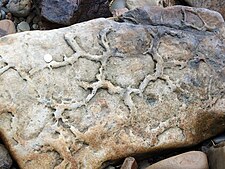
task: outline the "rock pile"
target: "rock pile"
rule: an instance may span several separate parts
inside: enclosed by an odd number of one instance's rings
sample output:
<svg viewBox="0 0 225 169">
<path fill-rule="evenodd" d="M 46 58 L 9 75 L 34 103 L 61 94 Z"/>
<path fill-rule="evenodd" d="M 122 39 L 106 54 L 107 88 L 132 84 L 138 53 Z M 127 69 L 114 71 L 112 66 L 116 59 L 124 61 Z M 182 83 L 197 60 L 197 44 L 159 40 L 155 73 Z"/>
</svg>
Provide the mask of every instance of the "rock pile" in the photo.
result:
<svg viewBox="0 0 225 169">
<path fill-rule="evenodd" d="M 16 32 L 16 30 L 14 24 L 11 20 L 0 20 L 0 37 L 10 34 L 12 34 Z"/>
<path fill-rule="evenodd" d="M 89 0 L 90 1 L 70 0 L 66 1 L 62 0 L 53 1 L 45 0 L 19 0 L 21 1 L 15 0 L 5 0 L 0 2 L 0 20 L 8 19 L 14 22 L 17 32 L 33 30 L 42 29 L 48 29 L 60 27 L 64 25 L 70 25 L 74 23 L 85 21 L 96 18 L 101 17 L 107 17 L 111 16 L 108 4 L 109 4 L 108 0 L 99 0 L 95 1 Z"/>
<path fill-rule="evenodd" d="M 17 32 L 25 31 L 34 30 L 40 29 L 41 23 L 40 17 L 38 14 L 38 9 L 31 0 L 19 0 L 21 1 L 15 0 L 3 0 L 5 1 L 0 1 L 0 19 L 5 20 L 5 19 L 10 20 L 14 23 Z"/>
<path fill-rule="evenodd" d="M 0 20 L 8 19 L 12 21 L 15 25 L 17 32 L 33 30 L 39 30 L 56 28 L 81 22 L 96 18 L 103 17 L 109 17 L 113 15 L 118 16 L 129 10 L 134 9 L 138 7 L 145 6 L 159 6 L 166 7 L 176 5 L 187 5 L 195 7 L 203 7 L 217 11 L 221 13 L 225 17 L 225 0 L 208 1 L 202 0 L 197 1 L 189 0 L 142 0 L 138 1 L 134 0 L 94 0 L 66 0 L 68 1 L 60 0 L 0 0 Z M 1 37 L 3 33 L 2 32 L 0 35 Z M 8 32 L 6 29 L 6 33 Z"/>
</svg>

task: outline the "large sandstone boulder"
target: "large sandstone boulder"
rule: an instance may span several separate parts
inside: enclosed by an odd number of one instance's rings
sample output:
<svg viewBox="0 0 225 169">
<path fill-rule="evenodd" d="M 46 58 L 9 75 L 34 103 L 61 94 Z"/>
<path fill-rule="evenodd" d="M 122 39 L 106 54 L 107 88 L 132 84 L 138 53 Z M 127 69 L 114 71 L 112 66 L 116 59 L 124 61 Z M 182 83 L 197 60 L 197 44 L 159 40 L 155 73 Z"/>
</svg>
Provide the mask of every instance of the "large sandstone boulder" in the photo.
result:
<svg viewBox="0 0 225 169">
<path fill-rule="evenodd" d="M 73 168 L 99 168 L 106 165 L 107 161 L 122 158 L 131 155 L 193 145 L 198 143 L 224 130 L 225 126 L 225 45 L 225 32 L 224 21 L 221 15 L 214 11 L 177 6 L 169 8 L 151 7 L 142 8 L 127 12 L 118 22 L 107 19 L 98 19 L 56 30 L 29 32 L 6 36 L 0 39 L 0 135 L 21 168 L 28 169 Z"/>
</svg>

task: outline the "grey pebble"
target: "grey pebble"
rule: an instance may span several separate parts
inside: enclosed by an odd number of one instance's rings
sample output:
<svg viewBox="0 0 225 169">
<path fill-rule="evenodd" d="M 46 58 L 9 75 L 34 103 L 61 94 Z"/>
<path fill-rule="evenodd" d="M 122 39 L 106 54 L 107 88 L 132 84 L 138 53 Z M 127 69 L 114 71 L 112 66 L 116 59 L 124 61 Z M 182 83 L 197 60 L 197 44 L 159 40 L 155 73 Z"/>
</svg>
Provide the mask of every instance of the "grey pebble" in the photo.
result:
<svg viewBox="0 0 225 169">
<path fill-rule="evenodd" d="M 7 18 L 6 17 L 6 12 L 3 10 L 1 10 L 0 13 L 0 20 L 3 19 Z"/>
<path fill-rule="evenodd" d="M 28 23 L 24 21 L 20 22 L 17 26 L 17 31 L 19 32 L 30 31 L 30 27 Z"/>
<path fill-rule="evenodd" d="M 1 7 L 1 8 L 5 13 L 9 13 L 10 11 L 6 8 L 5 7 Z"/>
<path fill-rule="evenodd" d="M 32 29 L 36 30 L 40 28 L 39 27 L 38 24 L 33 24 L 32 27 Z"/>
</svg>

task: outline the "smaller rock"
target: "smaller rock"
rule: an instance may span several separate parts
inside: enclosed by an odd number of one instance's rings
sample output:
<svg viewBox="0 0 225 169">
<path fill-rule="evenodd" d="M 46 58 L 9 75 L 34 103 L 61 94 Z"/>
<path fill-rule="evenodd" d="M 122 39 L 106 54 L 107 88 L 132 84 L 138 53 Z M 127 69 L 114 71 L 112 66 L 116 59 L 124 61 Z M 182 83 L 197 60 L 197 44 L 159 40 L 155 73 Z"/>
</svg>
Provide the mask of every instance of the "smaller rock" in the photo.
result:
<svg viewBox="0 0 225 169">
<path fill-rule="evenodd" d="M 72 18 L 73 18 L 75 13 L 78 9 L 79 5 L 81 1 L 77 0 L 66 0 L 68 1 L 60 0 L 43 0 L 41 6 L 41 15 L 46 19 L 51 22 L 65 25 L 69 25 L 71 22 Z"/>
<path fill-rule="evenodd" d="M 13 17 L 11 13 L 10 12 L 6 14 L 6 19 L 11 20 L 12 20 Z"/>
<path fill-rule="evenodd" d="M 127 157 L 124 161 L 120 169 L 137 169 L 138 167 L 138 166 L 134 158 L 132 157 Z"/>
<path fill-rule="evenodd" d="M 32 27 L 33 31 L 34 30 L 40 29 L 39 28 L 38 24 L 33 24 Z"/>
<path fill-rule="evenodd" d="M 110 9 L 111 12 L 116 9 L 121 9 L 126 7 L 126 3 L 125 0 L 112 0 L 109 5 Z"/>
<path fill-rule="evenodd" d="M 212 169 L 224 169 L 225 163 L 225 146 L 221 147 L 214 148 L 216 147 L 211 147 L 207 153 L 208 158 L 209 162 L 209 167 Z"/>
<path fill-rule="evenodd" d="M 31 2 L 33 1 L 29 0 L 9 0 L 8 4 L 6 6 L 13 15 L 20 17 L 24 17 L 28 16 L 29 12 L 30 12 L 32 3 Z"/>
<path fill-rule="evenodd" d="M 19 32 L 30 31 L 30 27 L 28 23 L 24 21 L 20 22 L 17 26 L 17 31 Z"/>
<path fill-rule="evenodd" d="M 1 7 L 1 11 L 2 9 L 5 13 L 9 13 L 10 12 L 7 8 L 3 7 Z"/>
<path fill-rule="evenodd" d="M 0 23 L 0 37 L 10 34 L 17 32 L 16 31 L 14 24 L 11 20 L 1 20 Z"/>
<path fill-rule="evenodd" d="M 202 152 L 198 151 L 192 151 L 185 153 L 175 156 L 169 158 L 158 162 L 146 168 L 147 169 L 209 169 L 207 158 L 206 154 Z"/>
<path fill-rule="evenodd" d="M 5 147 L 1 144 L 0 145 L 0 169 L 10 169 L 12 165 L 12 160 L 8 152 Z"/>
<path fill-rule="evenodd" d="M 125 0 L 113 0 L 109 5 L 110 12 L 114 15 L 112 16 L 119 16 L 128 11 L 127 7 L 126 9 L 126 4 Z"/>
<path fill-rule="evenodd" d="M 4 10 L 0 10 L 0 20 L 3 19 L 7 18 L 6 17 L 6 14 Z"/>
</svg>

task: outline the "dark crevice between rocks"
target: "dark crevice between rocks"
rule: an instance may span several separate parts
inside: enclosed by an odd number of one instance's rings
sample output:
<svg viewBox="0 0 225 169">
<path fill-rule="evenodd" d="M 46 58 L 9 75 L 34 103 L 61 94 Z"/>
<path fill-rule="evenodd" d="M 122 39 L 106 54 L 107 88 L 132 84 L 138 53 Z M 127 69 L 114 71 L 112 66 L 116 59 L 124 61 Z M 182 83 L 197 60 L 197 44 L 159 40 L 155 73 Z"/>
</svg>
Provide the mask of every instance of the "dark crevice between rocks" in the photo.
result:
<svg viewBox="0 0 225 169">
<path fill-rule="evenodd" d="M 184 0 L 178 0 L 177 2 L 176 0 L 176 5 L 188 6 L 192 6 L 189 4 L 187 4 L 189 3 Z"/>
<path fill-rule="evenodd" d="M 9 149 L 9 145 L 8 145 L 6 140 L 7 140 L 5 136 L 0 132 L 0 144 L 4 146 L 4 147 L 7 151 L 9 155 L 9 157 L 8 158 L 12 160 L 12 166 L 10 163 L 10 166 L 8 165 L 6 161 L 2 161 L 2 155 L 1 157 L 2 153 L 0 151 L 0 169 L 19 169 L 19 166 L 11 151 Z M 12 117 L 14 117 L 13 112 L 9 111 L 4 112 L 8 114 L 11 116 L 10 121 L 11 124 L 12 122 Z M 2 162 L 6 165 L 2 166 Z M 12 138 L 13 140 L 15 139 L 13 138 Z M 17 142 L 16 139 L 15 142 Z"/>
<path fill-rule="evenodd" d="M 223 132 L 214 137 L 208 139 L 196 145 L 187 147 L 184 147 L 169 149 L 161 151 L 156 150 L 152 152 L 148 153 L 144 153 L 131 155 L 129 156 L 134 157 L 138 165 L 138 166 L 142 166 L 145 162 L 146 163 L 149 165 L 151 165 L 162 160 L 187 152 L 192 151 L 200 151 L 206 153 L 206 155 L 210 147 L 216 147 L 220 146 L 220 144 L 225 142 L 225 131 L 223 131 Z M 111 161 L 107 161 L 102 164 L 101 169 L 108 169 L 110 165 L 116 169 L 120 169 L 125 159 L 126 158 L 123 158 L 121 159 Z"/>
<path fill-rule="evenodd" d="M 7 144 L 4 144 L 3 140 L 1 138 L 2 138 L 0 134 L 0 143 L 0 144 L 4 145 L 5 148 L 7 149 L 11 159 L 12 159 L 12 165 L 10 166 L 0 166 L 1 169 L 19 169 L 19 166 L 16 161 L 13 157 L 13 156 L 9 150 L 9 149 L 6 145 Z"/>
</svg>

